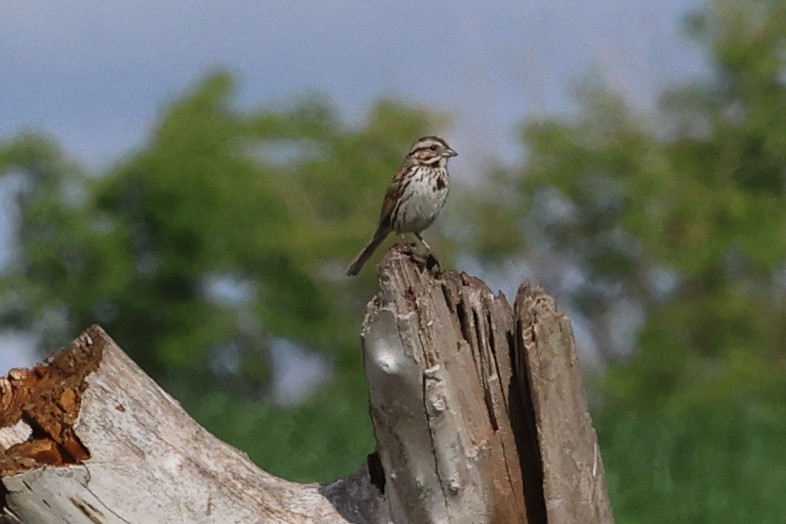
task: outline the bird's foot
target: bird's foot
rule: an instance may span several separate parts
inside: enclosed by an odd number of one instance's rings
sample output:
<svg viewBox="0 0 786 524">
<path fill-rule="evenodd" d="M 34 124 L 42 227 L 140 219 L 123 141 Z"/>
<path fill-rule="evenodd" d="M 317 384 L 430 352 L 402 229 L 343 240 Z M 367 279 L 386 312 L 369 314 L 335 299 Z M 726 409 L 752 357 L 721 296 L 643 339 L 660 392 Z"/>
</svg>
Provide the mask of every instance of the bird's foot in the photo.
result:
<svg viewBox="0 0 786 524">
<path fill-rule="evenodd" d="M 429 244 L 423 240 L 421 236 L 417 234 L 416 235 L 425 248 L 425 252 L 418 250 L 418 242 L 412 241 L 407 241 L 403 235 L 399 235 L 400 242 L 396 245 L 397 249 L 402 253 L 408 255 L 411 260 L 421 267 L 425 268 L 427 271 L 439 273 L 442 267 L 438 259 L 434 254 Z"/>
<path fill-rule="evenodd" d="M 404 248 L 414 252 L 417 247 L 417 243 L 413 240 L 409 240 L 408 242 L 407 238 L 403 235 L 399 235 L 399 244 Z"/>
<path fill-rule="evenodd" d="M 440 273 L 442 269 L 440 261 L 431 251 L 423 252 L 419 252 L 413 248 L 409 253 L 411 259 L 415 264 L 429 272 L 436 274 Z"/>
</svg>

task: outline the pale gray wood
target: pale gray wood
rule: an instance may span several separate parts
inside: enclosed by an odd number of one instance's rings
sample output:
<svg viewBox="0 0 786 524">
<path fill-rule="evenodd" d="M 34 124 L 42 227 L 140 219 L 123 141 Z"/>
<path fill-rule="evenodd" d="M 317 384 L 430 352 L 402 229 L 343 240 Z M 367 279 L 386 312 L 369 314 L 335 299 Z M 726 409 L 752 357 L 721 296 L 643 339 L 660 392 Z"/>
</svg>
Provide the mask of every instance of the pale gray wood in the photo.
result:
<svg viewBox="0 0 786 524">
<path fill-rule="evenodd" d="M 369 304 L 362 330 L 363 359 L 370 390 L 370 412 L 377 441 L 376 451 L 357 473 L 325 485 L 292 483 L 263 472 L 242 452 L 216 439 L 186 414 L 178 402 L 156 385 L 99 327 L 92 327 L 46 365 L 32 370 L 16 370 L 0 380 L 0 449 L 1 521 L 7 523 L 115 523 L 381 523 L 612 523 L 599 450 L 585 401 L 569 321 L 539 288 L 521 288 L 514 312 L 502 294 L 493 294 L 484 283 L 463 273 L 430 270 L 407 248 L 395 248 L 388 253 L 380 267 L 379 292 Z"/>
<path fill-rule="evenodd" d="M 81 407 L 73 429 L 91 456 L 80 464 L 58 467 L 40 467 L 4 477 L 2 481 L 6 493 L 5 512 L 26 523 L 84 522 L 181 523 L 197 522 L 236 523 L 343 523 L 348 522 L 324 494 L 319 484 L 297 484 L 270 475 L 253 464 L 245 454 L 215 438 L 184 412 L 180 404 L 158 386 L 98 327 L 92 327 L 69 348 L 74 351 L 101 351 L 99 368 L 86 377 L 86 386 L 81 396 Z"/>
<path fill-rule="evenodd" d="M 515 306 L 518 323 L 516 354 L 521 388 L 533 408 L 543 475 L 543 494 L 549 523 L 614 523 L 606 488 L 604 470 L 596 435 L 582 388 L 581 372 L 570 321 L 557 307 L 553 299 L 537 286 L 524 285 L 519 290 Z"/>
<path fill-rule="evenodd" d="M 513 328 L 510 308 L 502 295 L 496 296 L 480 281 L 462 274 L 447 272 L 434 276 L 411 262 L 408 251 L 392 250 L 381 265 L 380 292 L 370 304 L 362 332 L 364 362 L 370 390 L 370 410 L 385 480 L 385 501 L 395 523 L 444 523 L 527 522 L 520 463 L 508 412 L 508 389 L 512 375 L 507 334 Z"/>
</svg>

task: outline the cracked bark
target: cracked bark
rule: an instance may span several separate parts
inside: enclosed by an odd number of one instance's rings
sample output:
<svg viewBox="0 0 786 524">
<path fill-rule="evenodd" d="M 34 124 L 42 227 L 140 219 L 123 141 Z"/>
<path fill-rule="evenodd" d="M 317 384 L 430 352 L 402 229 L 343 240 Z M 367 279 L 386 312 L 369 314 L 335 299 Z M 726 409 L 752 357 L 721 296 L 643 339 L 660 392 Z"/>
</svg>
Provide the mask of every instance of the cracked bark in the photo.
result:
<svg viewBox="0 0 786 524">
<path fill-rule="evenodd" d="M 363 360 L 370 389 L 370 411 L 378 446 L 356 474 L 324 485 L 291 483 L 262 471 L 241 452 L 216 439 L 197 424 L 123 353 L 99 327 L 92 327 L 45 364 L 30 370 L 13 370 L 0 383 L 0 492 L 4 522 L 191 522 L 514 523 L 612 522 L 599 450 L 584 399 L 569 321 L 540 289 L 522 286 L 513 309 L 501 294 L 495 295 L 479 280 L 462 273 L 429 271 L 407 248 L 394 247 L 379 266 L 379 292 L 369 305 L 362 331 Z"/>
</svg>

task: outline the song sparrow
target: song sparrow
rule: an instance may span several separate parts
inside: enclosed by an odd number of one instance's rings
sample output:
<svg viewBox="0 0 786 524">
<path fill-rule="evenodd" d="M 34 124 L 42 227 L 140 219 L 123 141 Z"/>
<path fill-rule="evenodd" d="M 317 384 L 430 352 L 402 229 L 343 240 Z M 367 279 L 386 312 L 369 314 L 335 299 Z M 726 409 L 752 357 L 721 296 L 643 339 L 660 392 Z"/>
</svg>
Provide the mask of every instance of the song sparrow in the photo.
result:
<svg viewBox="0 0 786 524">
<path fill-rule="evenodd" d="M 347 268 L 347 276 L 356 275 L 381 242 L 393 231 L 400 234 L 412 232 L 430 253 L 431 247 L 422 237 L 421 233 L 431 225 L 445 203 L 448 193 L 449 175 L 447 169 L 447 160 L 458 154 L 442 139 L 435 136 L 427 136 L 419 139 L 413 144 L 386 192 L 382 204 L 379 223 L 376 230 L 368 243 Z"/>
</svg>

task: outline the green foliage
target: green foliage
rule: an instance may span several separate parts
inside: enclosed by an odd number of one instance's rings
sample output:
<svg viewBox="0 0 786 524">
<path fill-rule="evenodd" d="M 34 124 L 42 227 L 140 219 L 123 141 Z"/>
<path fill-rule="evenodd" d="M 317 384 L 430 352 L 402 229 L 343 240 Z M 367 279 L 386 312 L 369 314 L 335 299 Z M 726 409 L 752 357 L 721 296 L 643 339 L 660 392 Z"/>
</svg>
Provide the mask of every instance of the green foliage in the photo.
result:
<svg viewBox="0 0 786 524">
<path fill-rule="evenodd" d="M 356 470 L 372 446 L 356 332 L 375 277 L 371 268 L 349 282 L 342 275 L 346 263 L 371 235 L 382 195 L 410 140 L 440 124 L 438 117 L 383 100 L 372 109 L 364 126 L 351 129 L 323 100 L 307 99 L 285 110 L 237 110 L 231 77 L 213 74 L 165 109 L 145 145 L 103 173 L 88 174 L 46 137 L 24 135 L 0 145 L 0 176 L 19 180 L 18 253 L 0 275 L 0 325 L 30 330 L 48 352 L 92 322 L 100 322 L 129 353 L 211 431 L 243 450 L 268 471 L 295 480 L 328 480 Z M 634 356 L 612 364 L 598 381 L 595 415 L 615 513 L 619 522 L 781 522 L 786 511 L 777 490 L 786 483 L 784 457 L 778 447 L 786 432 L 781 405 L 786 401 L 786 277 L 786 124 L 785 1 L 715 1 L 689 20 L 689 28 L 707 50 L 715 74 L 704 82 L 680 87 L 666 94 L 657 113 L 646 117 L 630 109 L 622 98 L 591 81 L 580 90 L 581 111 L 576 119 L 549 119 L 528 123 L 521 132 L 529 157 L 515 169 L 498 167 L 489 172 L 486 200 L 464 194 L 461 235 L 468 250 L 493 266 L 508 264 L 513 257 L 540 258 L 570 282 L 561 305 L 587 324 L 595 340 L 608 354 L 615 330 L 614 310 L 642 310 Z M 272 373 L 269 346 L 276 336 L 324 351 L 337 369 L 334 378 L 301 406 L 285 409 L 265 401 Z M 439 237 L 434 242 L 445 263 L 456 247 Z"/>
<path fill-rule="evenodd" d="M 617 522 L 641 524 L 679 523 L 702 524 L 757 522 L 764 523 L 781 523 L 786 512 L 786 502 L 781 495 L 781 488 L 786 482 L 786 456 L 782 452 L 782 440 L 786 432 L 786 418 L 782 409 L 754 404 L 732 404 L 717 410 L 689 410 L 675 416 L 640 414 L 619 410 L 598 412 L 594 418 L 598 433 L 612 506 Z"/>
<path fill-rule="evenodd" d="M 786 2 L 733 2 L 719 1 L 691 20 L 698 38 L 711 50 L 716 73 L 707 81 L 669 91 L 654 119 L 636 115 L 621 98 L 602 86 L 589 85 L 580 90 L 581 112 L 575 121 L 544 120 L 525 125 L 522 137 L 530 153 L 524 165 L 499 177 L 520 196 L 486 219 L 479 236 L 478 250 L 490 261 L 522 252 L 522 244 L 494 242 L 497 231 L 514 229 L 533 251 L 548 254 L 581 276 L 579 284 L 566 291 L 568 308 L 589 320 L 602 347 L 610 340 L 607 321 L 613 306 L 624 303 L 645 313 L 633 358 L 612 367 L 605 381 L 607 400 L 648 408 L 705 405 L 738 397 L 783 400 L 786 365 L 781 348 L 786 347 L 786 306 L 783 273 L 786 268 L 786 120 L 782 119 L 786 105 L 784 47 L 786 43 Z"/>
<path fill-rule="evenodd" d="M 367 414 L 368 404 L 364 376 L 360 373 L 341 373 L 305 403 L 293 409 L 231 396 L 219 391 L 203 394 L 194 393 L 180 397 L 186 410 L 221 439 L 247 452 L 253 461 L 267 471 L 292 481 L 309 482 L 327 482 L 350 474 L 358 470 L 375 446 Z"/>
<path fill-rule="evenodd" d="M 210 428 L 250 451 L 264 463 L 301 478 L 354 469 L 370 449 L 370 427 L 363 405 L 367 396 L 360 369 L 358 330 L 374 273 L 372 268 L 351 282 L 343 276 L 345 265 L 373 232 L 382 195 L 413 137 L 428 133 L 437 116 L 383 100 L 371 109 L 366 126 L 351 128 L 337 120 L 329 104 L 310 98 L 284 110 L 239 111 L 234 107 L 233 82 L 228 76 L 215 73 L 166 109 L 145 144 L 136 152 L 104 172 L 89 176 L 46 139 L 27 135 L 0 146 L 0 175 L 20 179 L 18 250 L 14 263 L 0 275 L 0 323 L 36 333 L 45 352 L 67 341 L 90 323 L 99 322 L 144 369 L 192 408 Z M 293 412 L 258 402 L 267 395 L 272 373 L 269 346 L 277 336 L 327 353 L 339 376 L 326 390 Z M 262 433 L 272 440 L 257 446 L 253 439 Z M 292 464 L 283 465 L 282 457 L 300 454 Z M 313 452 L 302 455 L 306 443 Z"/>
<path fill-rule="evenodd" d="M 384 188 L 412 137 L 426 130 L 428 122 L 412 110 L 382 102 L 373 110 L 366 129 L 349 130 L 336 121 L 328 105 L 309 100 L 285 112 L 240 112 L 233 108 L 231 79 L 216 74 L 167 109 L 146 145 L 136 154 L 96 178 L 86 177 L 51 145 L 32 137 L 8 145 L 3 159 L 6 172 L 21 173 L 27 185 L 22 201 L 18 264 L 6 276 L 4 291 L 16 295 L 28 326 L 36 330 L 55 307 L 65 320 L 64 341 L 89 323 L 99 321 L 152 372 L 176 375 L 185 369 L 204 369 L 210 347 L 241 334 L 257 338 L 260 333 L 291 338 L 325 349 L 355 344 L 356 318 L 348 313 L 346 300 L 335 300 L 347 287 L 339 272 L 346 260 L 370 235 Z M 232 282 L 240 296 L 215 297 L 210 285 L 216 280 Z M 15 289 L 17 277 L 24 275 L 30 288 L 20 293 Z"/>
</svg>

